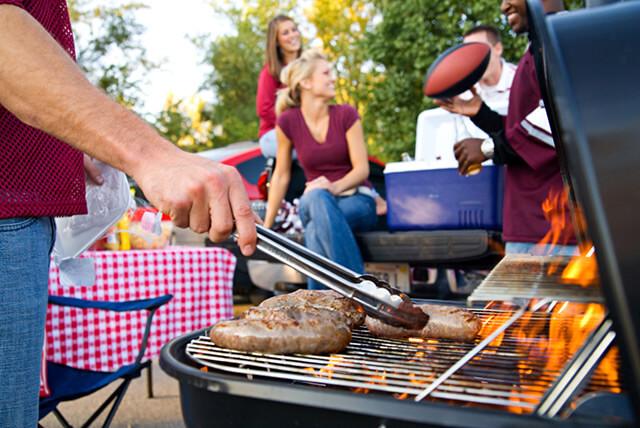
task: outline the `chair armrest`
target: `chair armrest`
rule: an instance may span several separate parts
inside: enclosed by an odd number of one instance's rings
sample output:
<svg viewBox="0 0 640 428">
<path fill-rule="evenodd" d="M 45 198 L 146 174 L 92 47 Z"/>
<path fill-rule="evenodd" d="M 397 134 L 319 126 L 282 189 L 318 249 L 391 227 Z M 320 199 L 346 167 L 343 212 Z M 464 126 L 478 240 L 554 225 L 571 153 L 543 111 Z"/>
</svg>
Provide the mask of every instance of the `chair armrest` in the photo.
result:
<svg viewBox="0 0 640 428">
<path fill-rule="evenodd" d="M 143 310 L 153 310 L 167 303 L 174 295 L 168 294 L 156 298 L 126 301 L 94 301 L 70 297 L 49 295 L 48 302 L 56 305 L 81 308 L 84 309 L 97 309 L 114 311 L 119 312 Z"/>
</svg>

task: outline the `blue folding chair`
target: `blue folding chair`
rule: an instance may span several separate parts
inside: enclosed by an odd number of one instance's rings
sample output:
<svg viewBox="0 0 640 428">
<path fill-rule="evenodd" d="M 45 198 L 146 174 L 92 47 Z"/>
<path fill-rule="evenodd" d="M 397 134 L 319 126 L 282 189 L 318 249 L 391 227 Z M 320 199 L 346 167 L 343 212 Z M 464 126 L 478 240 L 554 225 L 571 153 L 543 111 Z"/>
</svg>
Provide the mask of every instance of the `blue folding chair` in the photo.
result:
<svg viewBox="0 0 640 428">
<path fill-rule="evenodd" d="M 112 372 L 100 372 L 73 368 L 62 364 L 47 361 L 47 379 L 50 391 L 50 396 L 41 398 L 39 406 L 39 420 L 52 412 L 57 418 L 61 425 L 67 428 L 72 428 L 57 407 L 59 403 L 77 399 L 91 394 L 117 380 L 122 381 L 115 391 L 104 401 L 82 426 L 89 427 L 113 401 L 111 408 L 103 425 L 105 428 L 109 426 L 123 398 L 132 379 L 139 377 L 143 369 L 148 368 L 148 394 L 150 398 L 153 396 L 151 380 L 151 361 L 142 361 L 147 345 L 153 317 L 157 309 L 168 302 L 173 296 L 169 294 L 155 298 L 122 302 L 92 301 L 76 298 L 57 296 L 49 296 L 49 303 L 61 306 L 73 307 L 85 309 L 97 309 L 121 312 L 132 311 L 148 310 L 148 314 L 142 342 L 136 359 L 132 364 L 124 366 Z"/>
</svg>

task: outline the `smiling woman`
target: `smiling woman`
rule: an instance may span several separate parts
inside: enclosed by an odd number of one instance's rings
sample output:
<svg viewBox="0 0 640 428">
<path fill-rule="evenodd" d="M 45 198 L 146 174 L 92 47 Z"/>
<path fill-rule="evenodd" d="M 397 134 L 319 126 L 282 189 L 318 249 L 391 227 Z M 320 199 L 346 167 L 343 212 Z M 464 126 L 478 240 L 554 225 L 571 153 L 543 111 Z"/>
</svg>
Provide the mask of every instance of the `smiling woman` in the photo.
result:
<svg viewBox="0 0 640 428">
<path fill-rule="evenodd" d="M 306 177 L 306 187 L 300 201 L 298 211 L 305 230 L 305 245 L 310 249 L 358 273 L 364 273 L 364 264 L 353 233 L 372 230 L 377 222 L 376 206 L 371 185 L 367 180 L 370 170 L 360 117 L 356 109 L 349 105 L 329 105 L 330 101 L 335 97 L 334 78 L 331 67 L 322 53 L 315 49 L 309 49 L 281 71 L 281 82 L 287 86 L 279 91 L 276 106 L 277 119 L 276 128 L 278 150 L 269 193 L 264 225 L 270 228 L 274 226 L 276 215 L 291 179 L 292 152 L 295 148 Z M 315 280 L 309 279 L 309 289 L 326 288 Z"/>
<path fill-rule="evenodd" d="M 302 51 L 300 33 L 295 23 L 290 17 L 283 15 L 278 15 L 269 22 L 267 29 L 266 52 L 266 62 L 259 75 L 256 97 L 256 110 L 260 119 L 259 134 L 259 141 L 262 152 L 266 157 L 275 158 L 277 149 L 277 144 L 275 126 L 276 119 L 275 106 L 277 91 L 284 87 L 280 79 L 280 75 L 284 66 L 299 57 Z"/>
</svg>

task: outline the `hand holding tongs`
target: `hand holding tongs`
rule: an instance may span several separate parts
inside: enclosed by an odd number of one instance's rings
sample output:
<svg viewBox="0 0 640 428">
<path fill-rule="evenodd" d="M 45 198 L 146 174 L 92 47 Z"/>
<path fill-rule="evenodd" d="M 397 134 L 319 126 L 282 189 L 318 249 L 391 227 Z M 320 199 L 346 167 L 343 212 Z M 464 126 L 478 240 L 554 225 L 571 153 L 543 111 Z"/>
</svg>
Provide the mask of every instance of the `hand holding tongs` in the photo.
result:
<svg viewBox="0 0 640 428">
<path fill-rule="evenodd" d="M 358 303 L 368 315 L 380 319 L 388 324 L 406 328 L 419 329 L 425 325 L 429 318 L 425 313 L 412 303 L 408 296 L 393 288 L 385 282 L 371 275 L 360 275 L 294 242 L 271 230 L 260 225 L 256 225 L 258 238 L 257 248 L 269 255 L 302 273 L 318 281 L 344 296 L 352 299 Z"/>
</svg>

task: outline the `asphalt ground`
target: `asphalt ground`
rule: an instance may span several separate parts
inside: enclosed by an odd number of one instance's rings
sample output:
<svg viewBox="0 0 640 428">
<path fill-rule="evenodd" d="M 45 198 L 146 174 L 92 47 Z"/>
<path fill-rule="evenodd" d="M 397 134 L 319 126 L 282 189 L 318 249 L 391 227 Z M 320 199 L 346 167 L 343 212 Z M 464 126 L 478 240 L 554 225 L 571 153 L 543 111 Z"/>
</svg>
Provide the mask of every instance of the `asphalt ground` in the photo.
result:
<svg viewBox="0 0 640 428">
<path fill-rule="evenodd" d="M 152 363 L 152 378 L 154 398 L 147 398 L 147 372 L 143 371 L 142 376 L 132 381 L 111 424 L 111 428 L 185 428 L 180 407 L 179 385 L 177 380 L 167 375 L 160 367 L 156 358 Z M 119 382 L 115 382 L 91 395 L 77 400 L 61 403 L 58 408 L 72 426 L 81 426 L 109 395 L 116 389 Z M 39 422 L 45 428 L 61 427 L 56 417 L 51 413 Z M 102 426 L 106 417 L 106 412 L 95 422 L 91 426 Z"/>
</svg>

